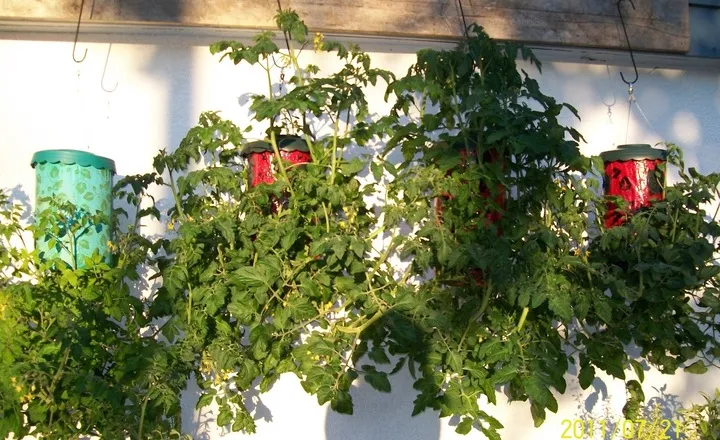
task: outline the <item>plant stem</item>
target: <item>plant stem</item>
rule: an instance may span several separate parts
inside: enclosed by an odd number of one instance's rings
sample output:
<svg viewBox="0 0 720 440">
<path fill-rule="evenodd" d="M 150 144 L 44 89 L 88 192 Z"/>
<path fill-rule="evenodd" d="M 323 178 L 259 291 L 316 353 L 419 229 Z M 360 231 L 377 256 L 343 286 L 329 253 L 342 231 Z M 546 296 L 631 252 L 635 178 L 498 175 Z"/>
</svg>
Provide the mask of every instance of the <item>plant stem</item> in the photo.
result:
<svg viewBox="0 0 720 440">
<path fill-rule="evenodd" d="M 335 326 L 336 329 L 344 333 L 355 334 L 359 335 L 363 331 L 382 317 L 389 309 L 385 310 L 379 309 L 371 318 L 358 327 L 349 327 L 338 325 Z"/>
<path fill-rule="evenodd" d="M 178 214 L 182 220 L 186 222 L 187 218 L 182 207 L 178 192 L 173 175 L 172 170 L 168 169 L 169 177 L 170 177 L 170 181 L 169 185 L 171 189 L 175 203 L 176 210 L 178 211 Z"/>
<path fill-rule="evenodd" d="M 521 331 L 524 325 L 527 316 L 529 311 L 529 307 L 524 307 L 520 319 L 517 326 L 517 332 Z"/>
<path fill-rule="evenodd" d="M 142 440 L 143 438 L 143 427 L 146 409 L 149 398 L 149 389 L 147 394 L 146 395 L 141 406 L 141 410 L 138 431 L 138 440 Z"/>
<path fill-rule="evenodd" d="M 279 166 L 280 171 L 283 178 L 286 182 L 288 186 L 288 189 L 293 199 L 295 194 L 290 181 L 287 175 L 286 168 L 283 162 L 277 143 L 275 133 L 273 130 L 270 134 L 271 140 L 271 145 L 273 149 L 274 154 Z"/>
<path fill-rule="evenodd" d="M 469 321 L 458 345 L 460 351 L 463 345 L 468 332 L 472 323 L 477 321 L 484 313 L 488 305 L 492 289 L 492 280 L 488 279 L 481 303 L 481 305 L 477 312 L 473 315 Z"/>
<path fill-rule="evenodd" d="M 65 350 L 60 365 L 57 370 L 52 379 L 49 389 L 49 398 L 53 399 L 54 392 L 57 385 L 63 374 L 63 371 L 66 365 L 70 352 L 70 347 L 68 346 Z M 53 423 L 54 413 L 54 405 L 50 413 L 49 420 L 49 424 L 51 427 Z"/>
<path fill-rule="evenodd" d="M 189 284 L 188 287 L 188 295 L 187 316 L 187 322 L 189 326 L 191 322 L 192 299 L 192 297 L 193 291 L 192 293 L 192 288 Z"/>
<path fill-rule="evenodd" d="M 325 203 L 323 202 L 322 201 L 322 205 L 324 213 L 326 224 L 326 233 L 330 234 L 330 226 L 329 215 L 327 207 Z"/>
</svg>

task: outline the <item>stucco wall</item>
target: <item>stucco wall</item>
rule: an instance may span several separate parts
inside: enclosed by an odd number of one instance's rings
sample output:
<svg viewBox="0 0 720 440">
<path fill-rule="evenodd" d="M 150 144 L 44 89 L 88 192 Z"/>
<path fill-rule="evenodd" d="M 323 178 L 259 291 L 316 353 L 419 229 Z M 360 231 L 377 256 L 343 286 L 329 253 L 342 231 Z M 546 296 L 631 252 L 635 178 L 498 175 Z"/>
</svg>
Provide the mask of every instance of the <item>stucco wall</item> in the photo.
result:
<svg viewBox="0 0 720 440">
<path fill-rule="evenodd" d="M 118 175 L 150 172 L 152 159 L 159 148 L 176 146 L 202 110 L 218 110 L 242 126 L 248 123 L 247 109 L 241 105 L 244 94 L 265 91 L 264 78 L 248 67 L 220 64 L 190 38 L 159 39 L 153 44 L 128 42 L 124 44 L 80 44 L 79 49 L 89 48 L 86 62 L 77 65 L 71 60 L 72 43 L 36 40 L 38 36 L 13 35 L 13 41 L 0 36 L 0 187 L 13 189 L 16 197 L 31 202 L 34 194 L 34 173 L 28 163 L 36 150 L 59 148 L 84 149 L 116 160 Z M 258 404 L 259 425 L 255 440 L 290 438 L 340 440 L 370 439 L 431 440 L 460 438 L 446 419 L 440 422 L 434 413 L 410 418 L 414 396 L 410 376 L 402 373 L 393 379 L 394 392 L 389 395 L 376 393 L 361 381 L 353 391 L 356 416 L 340 416 L 317 404 L 314 398 L 305 394 L 294 376 L 284 377 Z M 687 71 L 662 69 L 662 65 L 654 69 L 643 69 L 635 91 L 646 121 L 637 108 L 631 113 L 627 141 L 636 142 L 674 141 L 685 148 L 687 162 L 705 172 L 720 171 L 720 75 L 717 71 Z M 577 106 L 583 121 L 573 121 L 568 113 L 566 122 L 574 125 L 588 140 L 583 150 L 591 155 L 625 142 L 628 123 L 626 86 L 620 81 L 617 66 L 560 62 L 546 56 L 542 77 L 531 66 L 522 66 L 539 79 L 542 91 Z M 533 428 L 529 411 L 521 402 L 508 406 L 503 399 L 487 410 L 505 423 L 504 439 L 560 439 L 566 425 L 562 423 L 592 411 L 599 419 L 616 420 L 625 401 L 624 384 L 605 378 L 583 393 L 572 379 L 565 395 L 558 398 L 561 412 L 549 415 L 541 429 Z M 646 393 L 650 399 L 662 393 L 667 403 L 699 401 L 697 393 L 720 386 L 720 370 L 704 376 L 681 374 L 672 377 L 646 372 Z M 409 46 L 398 46 L 388 42 L 375 42 L 373 62 L 402 76 L 414 59 Z M 219 438 L 214 425 L 204 426 L 213 414 L 194 414 L 193 387 L 186 392 L 184 429 L 200 438 Z M 368 90 L 372 111 L 382 112 L 388 105 L 382 101 L 383 89 Z M 108 52 L 105 86 L 110 89 L 118 82 L 117 90 L 109 94 L 101 89 L 101 77 Z M 604 101 L 612 104 L 614 94 L 616 101 L 610 119 Z M 329 68 L 329 59 L 318 59 L 320 67 Z M 482 439 L 482 434 L 472 433 L 464 439 Z M 256 127 L 253 134 L 260 137 L 265 127 Z M 242 438 L 240 434 L 229 434 L 226 438 Z"/>
</svg>

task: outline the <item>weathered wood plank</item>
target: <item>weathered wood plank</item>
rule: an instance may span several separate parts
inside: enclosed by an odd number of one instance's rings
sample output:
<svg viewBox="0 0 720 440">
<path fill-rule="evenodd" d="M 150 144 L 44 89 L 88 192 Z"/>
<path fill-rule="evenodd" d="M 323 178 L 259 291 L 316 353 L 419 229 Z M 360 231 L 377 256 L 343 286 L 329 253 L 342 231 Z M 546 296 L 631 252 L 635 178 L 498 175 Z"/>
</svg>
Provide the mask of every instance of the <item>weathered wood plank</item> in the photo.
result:
<svg viewBox="0 0 720 440">
<path fill-rule="evenodd" d="M 622 49 L 626 48 L 614 0 L 462 0 L 467 20 L 482 25 L 493 38 L 535 43 Z M 282 0 L 283 7 L 290 7 L 298 11 L 312 30 L 332 33 L 399 36 L 440 39 L 461 38 L 462 22 L 456 0 Z M 218 27 L 272 28 L 276 4 L 275 0 L 87 0 L 83 20 L 95 22 L 146 23 Z M 673 52 L 689 51 L 689 6 L 687 0 L 635 0 L 636 9 L 632 11 L 628 2 L 622 2 L 632 46 L 638 50 Z M 76 20 L 81 0 L 1 0 L 0 5 L 0 19 L 27 19 L 57 21 Z"/>
</svg>

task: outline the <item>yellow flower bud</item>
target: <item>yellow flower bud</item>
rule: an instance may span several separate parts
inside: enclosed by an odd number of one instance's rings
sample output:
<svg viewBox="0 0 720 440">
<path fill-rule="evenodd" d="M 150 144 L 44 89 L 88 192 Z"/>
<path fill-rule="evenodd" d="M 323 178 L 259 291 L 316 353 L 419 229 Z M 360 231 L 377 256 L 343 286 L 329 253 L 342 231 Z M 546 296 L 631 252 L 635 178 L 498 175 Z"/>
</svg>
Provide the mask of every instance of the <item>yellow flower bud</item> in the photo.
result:
<svg viewBox="0 0 720 440">
<path fill-rule="evenodd" d="M 313 46 L 315 51 L 317 52 L 322 51 L 324 44 L 324 36 L 323 34 L 319 32 L 315 34 L 313 41 Z"/>
</svg>

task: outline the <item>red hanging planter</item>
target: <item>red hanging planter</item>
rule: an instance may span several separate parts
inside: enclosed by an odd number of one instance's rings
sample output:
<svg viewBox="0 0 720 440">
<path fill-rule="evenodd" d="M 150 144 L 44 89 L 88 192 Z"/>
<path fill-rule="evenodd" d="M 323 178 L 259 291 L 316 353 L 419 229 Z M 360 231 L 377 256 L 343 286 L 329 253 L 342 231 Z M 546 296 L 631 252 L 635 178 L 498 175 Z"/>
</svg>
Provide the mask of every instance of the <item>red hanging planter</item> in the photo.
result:
<svg viewBox="0 0 720 440">
<path fill-rule="evenodd" d="M 506 205 L 506 188 L 501 184 L 496 185 L 495 196 L 486 183 L 481 182 L 479 186 L 479 192 L 481 196 L 487 199 L 491 199 L 500 208 L 491 210 L 484 215 L 486 220 L 483 226 L 495 225 L 501 221 Z M 467 164 L 468 149 L 472 161 L 477 161 L 477 151 L 475 146 L 466 149 L 464 142 L 457 142 L 452 146 L 461 156 L 460 168 L 464 168 Z M 443 202 L 453 199 L 451 195 L 447 194 L 435 199 L 434 205 L 438 219 L 442 223 Z M 500 160 L 500 156 L 496 149 L 491 149 L 483 154 L 483 163 L 495 163 Z M 451 169 L 445 174 L 449 176 L 453 170 Z M 502 234 L 501 230 L 498 226 L 498 235 Z"/>
<path fill-rule="evenodd" d="M 606 196 L 620 196 L 627 202 L 628 208 L 627 212 L 621 209 L 614 203 L 608 201 L 605 217 L 605 226 L 609 228 L 623 224 L 631 214 L 655 201 L 663 199 L 666 176 L 665 168 L 667 151 L 654 148 L 646 144 L 619 145 L 616 150 L 600 153 L 604 163 L 604 170 L 603 185 Z"/>
<path fill-rule="evenodd" d="M 486 183 L 481 182 L 478 189 L 480 195 L 487 199 L 491 199 L 500 208 L 490 210 L 484 214 L 485 219 L 481 221 L 482 226 L 487 227 L 496 224 L 498 237 L 502 234 L 502 228 L 497 224 L 501 221 L 506 205 L 506 188 L 501 184 L 496 185 L 495 191 L 492 191 Z M 461 159 L 459 167 L 463 168 L 467 166 L 469 153 L 471 161 L 477 161 L 477 146 L 472 144 L 466 148 L 465 142 L 459 141 L 452 144 L 452 148 L 456 150 L 460 155 Z M 443 202 L 453 199 L 451 195 L 447 194 L 434 199 L 434 205 L 438 221 L 442 222 Z M 469 271 L 469 276 L 474 282 L 475 286 L 484 286 L 484 273 L 482 269 L 472 267 Z M 490 164 L 495 163 L 501 160 L 500 155 L 497 150 L 492 149 L 483 153 L 482 162 Z M 447 170 L 446 175 L 450 175 L 454 169 Z M 471 226 L 468 228 L 474 228 L 477 226 Z"/>
<path fill-rule="evenodd" d="M 242 152 L 242 156 L 247 158 L 249 171 L 249 183 L 252 188 L 262 183 L 271 184 L 276 181 L 276 171 L 274 162 L 275 158 L 271 142 L 266 140 L 247 143 Z M 311 157 L 307 143 L 298 136 L 288 135 L 278 135 L 276 139 L 281 158 L 293 165 L 297 165 L 312 162 Z"/>
</svg>

